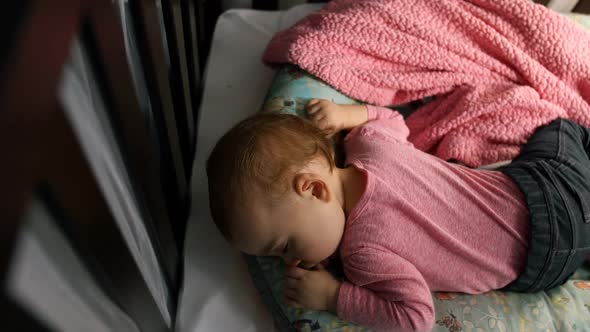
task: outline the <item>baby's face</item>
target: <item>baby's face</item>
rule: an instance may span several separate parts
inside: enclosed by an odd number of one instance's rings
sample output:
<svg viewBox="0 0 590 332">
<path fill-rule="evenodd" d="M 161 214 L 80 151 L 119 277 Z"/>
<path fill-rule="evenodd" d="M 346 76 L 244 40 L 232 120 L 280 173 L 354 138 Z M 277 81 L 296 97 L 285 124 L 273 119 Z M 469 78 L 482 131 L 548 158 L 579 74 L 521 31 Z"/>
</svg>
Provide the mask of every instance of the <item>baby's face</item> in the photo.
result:
<svg viewBox="0 0 590 332">
<path fill-rule="evenodd" d="M 305 268 L 311 268 L 329 257 L 336 252 L 344 231 L 345 216 L 341 206 L 335 200 L 325 201 L 301 196 L 290 192 L 285 198 L 278 202 L 268 203 L 263 200 L 251 198 L 238 210 L 232 231 L 233 239 L 232 244 L 240 250 L 251 255 L 264 256 L 281 256 L 288 265 L 298 265 Z"/>
</svg>

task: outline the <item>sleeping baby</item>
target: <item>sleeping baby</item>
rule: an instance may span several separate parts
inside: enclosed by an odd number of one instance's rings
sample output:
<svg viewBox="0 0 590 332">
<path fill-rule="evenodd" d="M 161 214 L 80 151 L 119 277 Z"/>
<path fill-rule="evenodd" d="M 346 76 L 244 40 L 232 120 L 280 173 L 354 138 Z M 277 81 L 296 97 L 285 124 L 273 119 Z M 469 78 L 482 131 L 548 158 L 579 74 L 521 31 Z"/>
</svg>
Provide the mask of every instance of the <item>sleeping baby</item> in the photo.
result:
<svg viewBox="0 0 590 332">
<path fill-rule="evenodd" d="M 409 131 L 401 115 L 389 109 L 368 105 L 341 105 L 325 100 L 313 99 L 307 105 L 308 119 L 286 114 L 256 114 L 239 123 L 221 138 L 210 155 L 207 165 L 210 206 L 213 219 L 223 235 L 238 250 L 252 255 L 281 256 L 288 266 L 284 291 L 284 302 L 293 307 L 330 311 L 345 319 L 378 331 L 429 331 L 434 323 L 433 291 L 449 291 L 476 294 L 498 289 L 522 292 L 537 292 L 562 284 L 590 253 L 590 130 L 569 120 L 557 119 L 537 129 L 512 163 L 497 170 L 478 170 L 447 162 L 417 149 L 407 140 Z M 349 131 L 344 140 L 345 162 L 342 168 L 336 166 L 331 136 L 344 130 Z M 346 279 L 342 281 L 335 278 L 319 263 L 336 256 L 341 262 Z"/>
</svg>

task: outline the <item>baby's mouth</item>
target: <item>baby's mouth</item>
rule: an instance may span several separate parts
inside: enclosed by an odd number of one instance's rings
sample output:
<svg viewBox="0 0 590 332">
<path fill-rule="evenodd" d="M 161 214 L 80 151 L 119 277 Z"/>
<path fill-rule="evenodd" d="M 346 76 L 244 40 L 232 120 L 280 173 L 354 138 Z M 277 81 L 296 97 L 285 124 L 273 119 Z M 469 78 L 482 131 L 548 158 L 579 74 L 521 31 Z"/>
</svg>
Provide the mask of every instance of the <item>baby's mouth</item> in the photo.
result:
<svg viewBox="0 0 590 332">
<path fill-rule="evenodd" d="M 329 266 L 328 260 L 325 260 L 319 263 L 300 263 L 298 266 L 301 268 L 308 270 L 317 270 L 321 267 L 323 267 L 325 269 Z"/>
<path fill-rule="evenodd" d="M 315 270 L 317 264 L 309 263 L 303 263 L 303 262 L 299 264 L 299 268 L 300 267 L 307 270 Z"/>
</svg>

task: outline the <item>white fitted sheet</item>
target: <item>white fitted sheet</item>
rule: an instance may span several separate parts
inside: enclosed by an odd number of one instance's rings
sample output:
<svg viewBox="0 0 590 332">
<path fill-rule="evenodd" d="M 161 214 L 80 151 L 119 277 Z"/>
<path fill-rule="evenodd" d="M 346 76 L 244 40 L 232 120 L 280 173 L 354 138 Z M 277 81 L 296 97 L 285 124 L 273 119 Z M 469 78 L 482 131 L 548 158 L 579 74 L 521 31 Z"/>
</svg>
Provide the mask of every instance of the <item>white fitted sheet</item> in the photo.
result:
<svg viewBox="0 0 590 332">
<path fill-rule="evenodd" d="M 274 75 L 274 70 L 262 64 L 261 57 L 266 45 L 274 33 L 291 25 L 309 13 L 320 8 L 322 4 L 305 4 L 283 11 L 258 11 L 246 9 L 232 9 L 221 15 L 218 20 L 205 73 L 205 83 L 199 119 L 196 155 L 193 167 L 192 190 L 192 209 L 188 223 L 186 236 L 184 285 L 180 295 L 176 331 L 272 331 L 274 326 L 273 320 L 252 283 L 245 264 L 240 255 L 226 244 L 211 220 L 208 205 L 207 181 L 205 171 L 206 160 L 215 143 L 233 125 L 258 110 Z"/>
</svg>

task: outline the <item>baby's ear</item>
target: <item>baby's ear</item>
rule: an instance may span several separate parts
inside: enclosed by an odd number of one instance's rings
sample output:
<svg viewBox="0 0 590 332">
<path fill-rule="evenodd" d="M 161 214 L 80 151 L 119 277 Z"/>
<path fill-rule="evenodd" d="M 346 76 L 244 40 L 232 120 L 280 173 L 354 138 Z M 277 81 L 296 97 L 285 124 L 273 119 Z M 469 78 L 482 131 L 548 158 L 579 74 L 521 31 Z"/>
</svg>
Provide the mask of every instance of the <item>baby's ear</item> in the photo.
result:
<svg viewBox="0 0 590 332">
<path fill-rule="evenodd" d="M 320 175 L 312 173 L 300 173 L 296 174 L 293 180 L 293 184 L 295 192 L 299 195 L 306 198 L 314 198 L 319 199 L 324 201 L 328 201 L 330 197 L 329 187 L 328 187 L 327 183 Z"/>
</svg>

